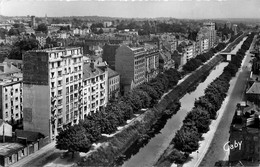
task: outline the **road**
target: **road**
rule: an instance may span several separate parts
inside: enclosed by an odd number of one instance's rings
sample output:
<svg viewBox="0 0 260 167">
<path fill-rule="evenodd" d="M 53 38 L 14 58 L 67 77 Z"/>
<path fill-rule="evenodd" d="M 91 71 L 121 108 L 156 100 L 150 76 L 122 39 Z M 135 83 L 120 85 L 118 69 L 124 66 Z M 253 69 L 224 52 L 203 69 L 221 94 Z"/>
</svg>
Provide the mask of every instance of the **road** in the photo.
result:
<svg viewBox="0 0 260 167">
<path fill-rule="evenodd" d="M 55 142 L 53 142 L 45 146 L 36 152 L 20 160 L 14 164 L 9 167 L 27 167 L 42 166 L 42 164 L 46 163 L 46 159 L 55 158 L 56 158 L 61 155 L 62 151 L 63 153 L 64 151 L 59 150 L 55 148 Z"/>
<path fill-rule="evenodd" d="M 228 156 L 228 154 L 223 148 L 224 144 L 228 142 L 230 134 L 229 133 L 230 126 L 236 109 L 236 105 L 237 103 L 242 101 L 248 77 L 250 76 L 250 70 L 248 67 L 250 63 L 248 62 L 252 59 L 250 54 L 247 54 L 245 58 L 239 73 L 238 74 L 236 79 L 230 82 L 230 83 L 235 85 L 231 85 L 233 88 L 230 93 L 230 97 L 228 102 L 227 103 L 222 116 L 219 124 L 217 128 L 211 143 L 204 157 L 199 165 L 199 167 L 205 167 L 214 166 L 215 162 L 219 161 L 220 160 L 227 160 Z"/>
</svg>

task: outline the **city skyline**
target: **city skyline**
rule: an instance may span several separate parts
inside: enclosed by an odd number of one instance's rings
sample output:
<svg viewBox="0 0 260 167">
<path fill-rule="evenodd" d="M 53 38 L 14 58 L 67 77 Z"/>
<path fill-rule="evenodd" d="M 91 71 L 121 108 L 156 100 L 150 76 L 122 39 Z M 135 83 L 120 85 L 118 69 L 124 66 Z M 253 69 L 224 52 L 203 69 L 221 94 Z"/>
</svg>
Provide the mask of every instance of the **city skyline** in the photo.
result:
<svg viewBox="0 0 260 167">
<path fill-rule="evenodd" d="M 50 0 L 40 0 L 36 1 L 28 0 L 17 0 L 19 1 L 2 0 L 0 3 L 0 14 L 6 16 L 21 16 L 34 15 L 37 17 L 44 17 L 46 13 L 50 17 L 75 16 L 105 16 L 112 17 L 135 18 L 147 18 L 166 17 L 181 18 L 202 19 L 213 18 L 211 19 L 220 18 L 259 18 L 260 6 L 260 1 L 256 0 L 181 0 L 154 1 L 149 0 L 143 1 L 108 1 L 104 0 L 102 1 L 68 0 L 64 1 Z"/>
</svg>

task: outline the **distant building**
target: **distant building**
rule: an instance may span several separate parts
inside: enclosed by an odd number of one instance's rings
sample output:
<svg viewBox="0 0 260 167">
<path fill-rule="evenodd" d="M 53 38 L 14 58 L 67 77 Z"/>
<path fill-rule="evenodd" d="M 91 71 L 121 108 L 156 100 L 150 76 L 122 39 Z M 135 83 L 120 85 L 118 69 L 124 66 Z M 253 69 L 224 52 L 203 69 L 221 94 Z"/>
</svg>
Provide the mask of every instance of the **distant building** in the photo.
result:
<svg viewBox="0 0 260 167">
<path fill-rule="evenodd" d="M 95 66 L 93 62 L 89 62 L 91 63 L 84 63 L 83 69 L 84 73 L 83 78 L 83 107 L 82 118 L 86 118 L 87 115 L 91 113 L 95 113 L 99 111 L 106 106 L 108 99 L 107 95 L 108 93 L 108 76 L 107 67 L 99 67 Z"/>
<path fill-rule="evenodd" d="M 81 47 L 68 47 L 66 48 L 55 48 L 40 50 L 35 50 L 29 51 L 24 54 L 23 85 L 23 92 L 24 118 L 23 120 L 24 130 L 40 132 L 54 140 L 59 131 L 64 127 L 78 123 L 82 110 L 82 98 L 81 93 L 82 89 L 83 67 L 83 52 Z"/>
<path fill-rule="evenodd" d="M 39 43 L 41 47 L 44 47 L 46 44 L 46 40 L 48 36 L 44 33 L 36 33 L 35 37 L 36 35 L 36 39 Z"/>
<path fill-rule="evenodd" d="M 160 51 L 159 64 L 159 68 L 161 72 L 162 72 L 171 68 L 175 68 L 175 63 L 173 59 L 171 59 L 171 53 L 167 51 Z"/>
<path fill-rule="evenodd" d="M 159 70 L 159 53 L 158 49 L 153 48 L 149 49 L 145 49 L 144 47 L 130 47 L 125 45 L 121 45 L 116 51 L 115 60 L 115 71 L 116 71 L 120 74 L 121 84 L 123 93 L 127 92 L 137 86 L 143 83 L 148 81 L 157 75 Z"/>
<path fill-rule="evenodd" d="M 238 31 L 237 28 L 237 24 L 233 24 L 232 27 L 233 32 L 234 30 L 234 35 L 237 35 Z"/>
<path fill-rule="evenodd" d="M 103 24 L 104 27 L 109 27 L 113 25 L 112 21 L 105 21 Z"/>
<path fill-rule="evenodd" d="M 31 16 L 31 27 L 34 28 L 36 27 L 36 23 L 35 16 Z"/>
<path fill-rule="evenodd" d="M 120 75 L 115 71 L 109 68 L 108 69 L 108 96 L 109 100 L 112 98 L 118 98 L 120 91 Z"/>
<path fill-rule="evenodd" d="M 114 70 L 115 70 L 115 60 L 116 50 L 121 46 L 117 44 L 105 44 L 103 47 L 103 56 L 102 54 L 103 61 L 106 61 L 111 69 Z"/>
</svg>

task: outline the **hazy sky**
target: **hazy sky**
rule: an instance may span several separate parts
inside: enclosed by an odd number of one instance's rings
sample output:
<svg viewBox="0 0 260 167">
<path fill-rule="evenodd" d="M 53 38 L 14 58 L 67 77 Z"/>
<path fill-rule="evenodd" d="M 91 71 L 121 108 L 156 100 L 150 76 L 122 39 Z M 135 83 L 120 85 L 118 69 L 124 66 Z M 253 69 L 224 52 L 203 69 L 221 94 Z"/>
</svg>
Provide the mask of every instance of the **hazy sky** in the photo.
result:
<svg viewBox="0 0 260 167">
<path fill-rule="evenodd" d="M 0 0 L 0 14 L 8 16 L 22 16 L 33 15 L 41 17 L 46 15 L 49 16 L 93 16 L 95 15 L 100 16 L 123 17 L 140 17 L 138 18 L 149 17 L 153 18 L 156 17 L 193 18 L 260 18 L 260 0 L 109 0 L 68 0 Z"/>
</svg>

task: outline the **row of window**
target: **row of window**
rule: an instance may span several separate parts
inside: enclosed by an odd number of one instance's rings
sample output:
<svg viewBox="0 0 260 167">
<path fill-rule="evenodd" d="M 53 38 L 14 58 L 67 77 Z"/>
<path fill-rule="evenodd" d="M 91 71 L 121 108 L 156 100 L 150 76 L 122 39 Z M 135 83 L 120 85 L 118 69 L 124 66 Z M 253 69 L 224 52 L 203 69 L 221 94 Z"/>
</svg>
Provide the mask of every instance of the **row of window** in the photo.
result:
<svg viewBox="0 0 260 167">
<path fill-rule="evenodd" d="M 83 60 L 82 57 L 78 57 L 80 58 L 76 58 L 70 59 L 71 58 L 67 59 L 62 60 L 64 61 L 51 62 L 50 65 L 51 68 L 59 68 L 59 67 L 72 65 L 78 63 L 82 63 Z"/>
</svg>

